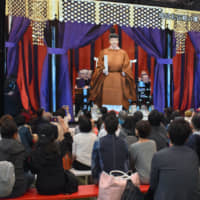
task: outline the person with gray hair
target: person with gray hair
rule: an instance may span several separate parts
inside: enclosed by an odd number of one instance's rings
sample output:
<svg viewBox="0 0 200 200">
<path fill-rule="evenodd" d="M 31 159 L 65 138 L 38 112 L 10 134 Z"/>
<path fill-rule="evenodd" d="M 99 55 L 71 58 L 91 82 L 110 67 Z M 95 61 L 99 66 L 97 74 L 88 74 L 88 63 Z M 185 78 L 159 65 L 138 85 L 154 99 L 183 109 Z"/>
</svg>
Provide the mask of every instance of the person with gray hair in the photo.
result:
<svg viewBox="0 0 200 200">
<path fill-rule="evenodd" d="M 124 124 L 125 120 L 126 119 L 128 115 L 126 111 L 123 110 L 119 112 L 118 117 L 119 124 L 122 126 Z"/>
</svg>

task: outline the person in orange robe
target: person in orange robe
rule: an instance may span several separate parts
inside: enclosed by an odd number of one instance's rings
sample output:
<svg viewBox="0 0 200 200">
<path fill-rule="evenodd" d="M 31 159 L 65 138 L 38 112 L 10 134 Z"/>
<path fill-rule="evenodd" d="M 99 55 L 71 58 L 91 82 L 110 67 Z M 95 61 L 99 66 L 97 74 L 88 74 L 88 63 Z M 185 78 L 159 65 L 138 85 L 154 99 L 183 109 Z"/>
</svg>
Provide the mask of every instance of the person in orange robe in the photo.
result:
<svg viewBox="0 0 200 200">
<path fill-rule="evenodd" d="M 110 47 L 101 51 L 99 56 L 97 68 L 95 70 L 91 80 L 90 87 L 91 87 L 89 100 L 91 100 L 100 107 L 104 104 L 109 105 L 121 105 L 127 110 L 129 107 L 129 100 L 136 101 L 136 89 L 132 71 L 130 65 L 128 54 L 123 50 L 118 47 L 119 41 L 119 36 L 115 33 L 111 33 L 109 37 Z M 104 65 L 104 56 L 107 55 L 108 61 L 108 69 L 107 71 Z"/>
</svg>

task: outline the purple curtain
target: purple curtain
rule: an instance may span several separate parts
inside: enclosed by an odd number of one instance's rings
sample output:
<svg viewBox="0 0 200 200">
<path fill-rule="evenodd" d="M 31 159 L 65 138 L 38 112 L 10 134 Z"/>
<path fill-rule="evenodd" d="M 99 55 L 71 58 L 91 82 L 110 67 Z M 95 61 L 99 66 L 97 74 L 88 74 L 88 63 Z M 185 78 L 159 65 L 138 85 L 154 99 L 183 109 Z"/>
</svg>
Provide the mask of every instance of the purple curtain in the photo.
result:
<svg viewBox="0 0 200 200">
<path fill-rule="evenodd" d="M 189 36 L 195 49 L 196 53 L 195 69 L 194 80 L 194 105 L 195 109 L 199 107 L 200 105 L 200 32 L 189 32 Z"/>
<path fill-rule="evenodd" d="M 166 35 L 165 31 L 159 29 L 145 28 L 136 28 L 122 27 L 123 30 L 135 41 L 137 45 L 139 45 L 151 56 L 155 57 L 156 59 L 156 64 L 154 74 L 154 81 L 153 102 L 154 100 L 155 109 L 160 110 L 158 111 L 163 112 L 165 107 L 165 79 L 164 64 L 172 64 L 172 59 L 165 59 L 166 53 Z"/>
<path fill-rule="evenodd" d="M 5 45 L 8 49 L 7 54 L 7 75 L 8 77 L 13 76 L 17 76 L 18 68 L 18 61 L 19 57 L 18 55 L 19 51 L 18 43 L 23 36 L 28 27 L 30 23 L 29 19 L 27 19 L 23 17 L 13 17 L 12 22 L 12 27 L 9 36 L 8 42 L 5 43 Z"/>
<path fill-rule="evenodd" d="M 59 108 L 63 105 L 69 105 L 71 114 L 73 113 L 72 108 L 72 90 L 70 80 L 68 65 L 68 57 L 67 52 L 69 49 L 82 47 L 88 44 L 93 40 L 97 39 L 101 35 L 111 27 L 107 25 L 99 26 L 91 24 L 75 23 L 68 22 L 66 23 L 58 23 L 58 39 L 56 48 L 48 48 L 48 53 L 45 60 L 43 67 L 41 84 L 40 91 L 40 104 L 45 110 L 49 110 L 49 104 L 50 106 L 49 97 L 50 90 L 49 85 L 49 58 L 48 54 L 55 54 L 59 55 L 57 64 L 58 73 L 57 92 L 57 103 Z"/>
</svg>

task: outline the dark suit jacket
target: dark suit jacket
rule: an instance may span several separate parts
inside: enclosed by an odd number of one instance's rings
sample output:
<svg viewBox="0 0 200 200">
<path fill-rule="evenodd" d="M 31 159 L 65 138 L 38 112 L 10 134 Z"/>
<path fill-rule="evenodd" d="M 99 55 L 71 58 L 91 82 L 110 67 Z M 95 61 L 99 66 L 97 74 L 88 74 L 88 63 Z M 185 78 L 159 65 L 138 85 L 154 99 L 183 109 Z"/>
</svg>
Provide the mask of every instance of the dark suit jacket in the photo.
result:
<svg viewBox="0 0 200 200">
<path fill-rule="evenodd" d="M 155 154 L 152 160 L 150 184 L 154 192 L 154 200 L 194 200 L 198 199 L 197 194 L 199 177 L 198 164 L 198 156 L 193 150 L 188 147 L 184 146 L 175 146 L 163 149 Z"/>
</svg>

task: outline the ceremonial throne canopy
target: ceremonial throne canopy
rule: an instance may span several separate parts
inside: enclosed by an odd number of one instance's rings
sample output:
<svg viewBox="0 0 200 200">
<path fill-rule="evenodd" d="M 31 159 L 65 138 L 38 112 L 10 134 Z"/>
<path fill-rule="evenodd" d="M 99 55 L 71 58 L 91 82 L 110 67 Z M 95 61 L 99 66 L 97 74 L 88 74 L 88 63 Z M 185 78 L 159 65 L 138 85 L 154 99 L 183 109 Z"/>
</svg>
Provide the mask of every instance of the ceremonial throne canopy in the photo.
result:
<svg viewBox="0 0 200 200">
<path fill-rule="evenodd" d="M 200 74 L 200 58 L 199 54 L 200 48 L 195 41 L 199 41 L 200 21 L 200 12 L 197 11 L 183 10 L 171 8 L 148 6 L 115 2 L 94 1 L 80 0 L 21 0 L 19 1 L 7 0 L 6 11 L 7 15 L 13 16 L 12 26 L 6 46 L 8 48 L 7 59 L 7 73 L 8 77 L 17 74 L 18 68 L 19 42 L 30 24 L 32 28 L 32 42 L 36 45 L 45 45 L 47 48 L 46 57 L 43 64 L 41 79 L 36 91 L 36 98 L 38 99 L 39 105 L 49 111 L 51 106 L 50 97 L 51 89 L 49 86 L 50 79 L 49 75 L 52 55 L 56 56 L 57 84 L 56 90 L 57 102 L 57 106 L 69 105 L 72 113 L 72 96 L 67 52 L 70 49 L 82 47 L 95 40 L 106 31 L 114 24 L 116 24 L 150 55 L 156 59 L 156 64 L 154 74 L 154 87 L 153 100 L 156 109 L 163 111 L 165 106 L 165 71 L 164 66 L 172 64 L 172 57 L 177 53 L 184 53 L 185 49 L 185 42 L 188 32 L 194 46 L 197 54 L 195 80 L 194 89 L 197 93 L 194 97 L 195 107 L 199 106 L 200 102 L 199 81 L 197 78 Z M 172 55 L 170 58 L 166 58 L 166 29 L 173 31 Z M 52 27 L 50 21 L 57 20 L 56 38 L 57 38 L 56 44 L 52 44 L 48 39 L 50 38 L 49 34 Z M 45 38 L 45 30 L 47 33 Z"/>
</svg>

